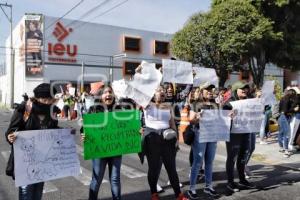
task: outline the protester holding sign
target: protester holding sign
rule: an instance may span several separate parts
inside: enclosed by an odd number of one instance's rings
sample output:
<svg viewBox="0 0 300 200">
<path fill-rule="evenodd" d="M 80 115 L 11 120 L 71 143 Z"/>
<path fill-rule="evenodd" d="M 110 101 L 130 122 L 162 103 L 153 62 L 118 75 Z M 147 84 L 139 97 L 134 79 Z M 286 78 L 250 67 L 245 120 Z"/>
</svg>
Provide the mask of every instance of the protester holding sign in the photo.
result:
<svg viewBox="0 0 300 200">
<path fill-rule="evenodd" d="M 249 151 L 250 141 L 250 133 L 233 133 L 231 129 L 230 141 L 226 143 L 227 156 L 226 165 L 226 170 L 228 182 L 227 187 L 231 192 L 238 192 L 240 189 L 239 185 L 245 188 L 256 188 L 253 184 L 247 181 L 245 177 L 245 167 Z M 240 100 L 247 99 L 247 91 L 249 91 L 249 84 L 242 82 L 236 82 L 232 87 L 233 92 L 231 97 L 230 102 L 237 102 Z M 237 168 L 240 181 L 238 186 L 234 181 L 234 168 L 236 162 L 237 164 Z"/>
<path fill-rule="evenodd" d="M 111 187 L 112 197 L 113 200 L 121 200 L 121 190 L 120 173 L 121 167 L 122 157 L 120 154 L 119 156 L 109 157 L 104 158 L 92 159 L 93 173 L 89 191 L 89 200 L 98 200 L 98 194 L 103 178 L 105 171 L 106 165 L 110 166 L 109 167 L 109 171 Z M 100 90 L 98 95 L 100 98 L 100 103 L 91 107 L 89 112 L 92 113 L 106 112 L 110 112 L 116 109 L 120 109 L 120 107 L 115 105 L 115 99 L 113 91 L 110 86 L 106 86 L 101 90 Z M 85 134 L 83 133 L 83 129 L 81 129 L 81 138 L 84 143 L 85 141 Z"/>
<path fill-rule="evenodd" d="M 196 188 L 197 178 L 199 170 L 202 164 L 204 160 L 205 166 L 205 185 L 204 192 L 212 196 L 218 196 L 217 192 L 213 189 L 212 182 L 212 177 L 213 163 L 215 156 L 217 144 L 217 140 L 211 141 L 202 141 L 201 133 L 199 125 L 199 120 L 196 120 L 196 126 L 195 137 L 194 141 L 192 145 L 193 157 L 193 162 L 191 170 L 190 179 L 190 190 L 188 191 L 189 199 L 198 199 L 199 197 L 196 192 Z M 194 102 L 192 106 L 192 110 L 200 114 L 202 111 L 206 111 L 211 110 L 217 112 L 218 114 L 219 106 L 215 101 L 213 94 L 213 90 L 215 86 L 207 82 L 200 87 L 201 91 L 201 97 L 199 101 Z M 229 134 L 230 122 L 230 117 L 227 124 L 228 130 Z M 231 107 L 226 107 L 227 109 L 231 109 Z M 218 123 L 218 121 L 214 121 L 214 123 Z M 200 121 L 201 123 L 201 116 Z"/>
<path fill-rule="evenodd" d="M 153 100 L 144 110 L 145 127 L 143 131 L 143 135 L 144 139 L 143 146 L 148 163 L 148 181 L 150 188 L 152 196 L 151 197 L 152 200 L 158 200 L 159 198 L 157 191 L 157 184 L 160 172 L 161 162 L 162 161 L 168 173 L 169 179 L 177 200 L 182 200 L 186 199 L 181 192 L 180 188 L 178 175 L 176 169 L 176 147 L 177 139 L 176 126 L 173 118 L 172 111 L 171 107 L 167 104 L 164 103 L 165 99 L 164 89 L 160 87 L 155 93 Z"/>
<path fill-rule="evenodd" d="M 17 138 L 17 131 L 27 130 L 31 130 L 52 129 L 58 128 L 58 122 L 55 116 L 51 116 L 51 113 L 56 114 L 58 110 L 55 106 L 51 107 L 55 102 L 54 95 L 56 94 L 56 90 L 54 87 L 52 92 L 50 84 L 42 83 L 36 87 L 33 91 L 34 97 L 25 103 L 17 107 L 12 117 L 8 128 L 5 135 L 8 142 L 12 145 Z M 30 199 L 41 200 L 43 192 L 44 182 L 37 183 L 19 187 L 19 199 Z M 13 164 L 14 166 L 13 158 L 14 154 L 12 149 L 10 159 L 11 163 L 9 163 L 12 171 L 6 173 L 14 178 L 14 171 Z"/>
<path fill-rule="evenodd" d="M 278 118 L 279 130 L 278 141 L 280 149 L 279 152 L 280 152 L 284 153 L 284 157 L 290 157 L 292 153 L 288 150 L 288 147 L 289 139 L 291 135 L 291 131 L 290 124 L 294 111 L 295 112 L 293 106 L 296 98 L 296 94 L 295 90 L 291 89 L 289 89 L 280 101 L 279 106 L 280 117 Z"/>
</svg>

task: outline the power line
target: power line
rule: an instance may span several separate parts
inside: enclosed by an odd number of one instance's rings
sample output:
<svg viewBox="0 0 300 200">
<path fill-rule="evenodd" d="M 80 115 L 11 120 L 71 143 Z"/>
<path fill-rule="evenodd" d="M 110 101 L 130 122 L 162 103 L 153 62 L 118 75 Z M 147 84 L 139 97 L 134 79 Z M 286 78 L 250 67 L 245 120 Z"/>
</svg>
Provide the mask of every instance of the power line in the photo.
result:
<svg viewBox="0 0 300 200">
<path fill-rule="evenodd" d="M 62 16 L 56 20 L 48 26 L 45 28 L 45 31 L 58 21 L 63 18 L 71 12 L 81 4 L 82 4 L 84 0 L 82 0 L 79 2 L 69 10 Z"/>
<path fill-rule="evenodd" d="M 65 26 L 69 26 L 81 20 L 82 19 L 83 19 L 90 15 L 97 10 L 103 6 L 113 0 L 105 0 L 105 1 L 99 4 L 93 8 L 89 10 L 82 15 L 76 20 L 75 20 L 69 24 Z"/>
<path fill-rule="evenodd" d="M 118 7 L 122 5 L 128 1 L 130 0 L 126 0 L 124 1 L 123 1 L 120 3 L 114 6 L 100 14 L 95 17 L 91 19 L 90 20 L 90 21 L 95 19 L 106 14 L 107 13 Z M 79 25 L 74 28 L 78 28 L 86 24 L 87 23 L 89 22 L 81 22 L 83 23 Z"/>
<path fill-rule="evenodd" d="M 93 18 L 92 19 L 92 20 L 99 17 L 104 15 L 114 9 L 122 5 L 128 1 L 130 0 L 126 0 L 122 2 L 109 9 L 102 13 Z"/>
<path fill-rule="evenodd" d="M 80 21 L 80 19 L 82 19 L 88 16 L 101 7 L 106 4 L 110 1 L 112 0 L 104 0 L 106 1 L 102 2 L 96 6 L 86 12 L 78 18 L 79 19 L 74 20 L 65 26 L 68 27 L 73 24 Z M 48 28 L 44 30 L 46 30 L 56 22 L 63 18 L 64 17 L 62 17 L 58 19 L 53 23 L 47 27 Z M 52 35 L 50 34 L 44 39 L 50 39 L 48 38 Z"/>
</svg>

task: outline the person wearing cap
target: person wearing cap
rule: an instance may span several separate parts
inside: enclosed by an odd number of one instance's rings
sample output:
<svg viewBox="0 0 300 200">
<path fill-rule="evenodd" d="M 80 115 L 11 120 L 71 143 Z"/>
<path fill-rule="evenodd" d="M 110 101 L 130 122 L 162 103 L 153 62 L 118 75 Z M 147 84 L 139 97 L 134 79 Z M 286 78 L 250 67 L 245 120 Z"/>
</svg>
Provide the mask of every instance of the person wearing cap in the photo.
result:
<svg viewBox="0 0 300 200">
<path fill-rule="evenodd" d="M 208 83 L 204 83 L 200 88 L 200 94 L 201 96 L 199 100 L 194 102 L 191 107 L 193 111 L 197 113 L 196 118 L 190 123 L 194 123 L 195 129 L 195 138 L 192 144 L 193 157 L 193 161 L 190 176 L 190 189 L 187 193 L 190 199 L 200 199 L 196 192 L 196 186 L 198 174 L 204 160 L 205 185 L 204 192 L 211 196 L 215 197 L 219 195 L 217 193 L 214 189 L 212 184 L 213 164 L 216 152 L 217 142 L 202 142 L 199 138 L 200 133 L 199 130 L 199 120 L 202 120 L 200 115 L 201 111 L 206 110 L 217 110 L 221 108 L 216 102 L 213 93 L 215 86 Z M 224 107 L 223 109 L 227 109 L 231 110 L 231 107 Z"/>
<path fill-rule="evenodd" d="M 59 111 L 57 107 L 53 105 L 55 101 L 54 96 L 56 93 L 56 89 L 51 87 L 51 85 L 47 83 L 42 83 L 36 87 L 33 91 L 34 97 L 29 99 L 25 104 L 20 104 L 15 110 L 13 114 L 8 128 L 5 134 L 6 138 L 8 142 L 11 146 L 11 156 L 13 156 L 13 144 L 17 137 L 17 131 L 32 130 L 50 129 L 54 129 L 58 128 L 58 121 L 55 116 Z M 19 200 L 27 199 L 31 199 L 38 200 L 42 199 L 43 190 L 44 182 L 37 183 L 19 187 Z M 14 171 L 11 175 L 14 180 Z M 51 117 L 51 113 L 53 114 Z"/>
<path fill-rule="evenodd" d="M 227 188 L 232 192 L 238 192 L 241 187 L 251 189 L 256 187 L 253 184 L 247 181 L 245 175 L 245 168 L 250 148 L 250 133 L 244 133 L 240 134 L 234 133 L 230 133 L 230 141 L 226 143 L 227 157 L 226 164 L 227 182 L 228 180 Z M 250 88 L 248 84 L 240 81 L 235 83 L 232 87 L 232 97 L 227 103 L 234 101 L 242 100 L 248 98 L 248 92 Z M 239 179 L 239 184 L 234 183 L 234 168 L 236 162 Z"/>
</svg>

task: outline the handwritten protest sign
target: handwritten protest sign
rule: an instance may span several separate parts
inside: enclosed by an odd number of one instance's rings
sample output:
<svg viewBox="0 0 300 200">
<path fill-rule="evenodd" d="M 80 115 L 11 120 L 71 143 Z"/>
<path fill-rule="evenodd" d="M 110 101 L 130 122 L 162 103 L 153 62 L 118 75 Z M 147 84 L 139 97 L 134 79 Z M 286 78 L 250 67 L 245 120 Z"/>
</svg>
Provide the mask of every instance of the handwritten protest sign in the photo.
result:
<svg viewBox="0 0 300 200">
<path fill-rule="evenodd" d="M 259 99 L 255 98 L 257 99 L 250 99 L 242 100 L 231 102 L 231 104 L 233 107 L 233 109 L 237 111 L 236 115 L 233 120 L 232 123 L 232 128 L 231 133 L 250 133 L 259 132 L 264 117 L 263 113 L 264 109 L 264 105 L 260 103 Z"/>
<path fill-rule="evenodd" d="M 199 127 L 200 127 L 199 132 L 200 132 L 199 137 L 199 141 L 202 142 L 210 142 L 225 141 L 229 141 L 230 137 L 230 133 L 231 119 L 229 116 L 230 111 L 226 110 L 221 110 L 215 109 L 217 110 L 203 110 L 202 116 L 200 120 Z"/>
<path fill-rule="evenodd" d="M 192 67 L 192 63 L 181 61 L 164 59 L 162 60 L 163 70 L 163 82 L 167 82 L 183 84 L 193 84 L 193 78 Z"/>
<path fill-rule="evenodd" d="M 109 112 L 83 115 L 84 132 L 86 137 L 84 144 L 84 159 L 88 159 L 108 157 L 121 155 L 123 154 L 136 153 L 141 151 L 141 137 L 139 131 L 141 126 L 140 123 L 140 111 L 136 110 L 123 110 L 125 111 Z"/>
<path fill-rule="evenodd" d="M 132 81 L 129 81 L 126 90 L 127 97 L 132 99 L 138 104 L 141 106 L 145 107 L 148 105 L 156 90 L 160 84 L 162 77 L 162 75 L 159 70 L 156 69 L 154 63 L 150 63 L 142 62 L 142 69 L 141 73 L 135 73 L 135 74 Z"/>
<path fill-rule="evenodd" d="M 274 94 L 275 81 L 265 81 L 264 86 L 263 84 L 262 91 L 261 102 L 265 105 L 272 105 L 276 104 L 276 98 Z"/>
<path fill-rule="evenodd" d="M 207 82 L 216 86 L 218 86 L 219 80 L 217 75 L 215 69 L 202 67 L 193 67 L 193 70 L 195 74 L 193 81 L 193 85 L 196 87 L 198 87 L 202 84 Z"/>
<path fill-rule="evenodd" d="M 30 184 L 47 181 L 69 176 L 76 176 L 80 174 L 80 165 L 76 150 L 74 135 L 70 134 L 70 129 L 48 129 L 46 130 L 38 130 L 18 132 L 17 139 L 13 145 L 14 149 L 15 175 L 15 183 L 16 187 Z"/>
</svg>

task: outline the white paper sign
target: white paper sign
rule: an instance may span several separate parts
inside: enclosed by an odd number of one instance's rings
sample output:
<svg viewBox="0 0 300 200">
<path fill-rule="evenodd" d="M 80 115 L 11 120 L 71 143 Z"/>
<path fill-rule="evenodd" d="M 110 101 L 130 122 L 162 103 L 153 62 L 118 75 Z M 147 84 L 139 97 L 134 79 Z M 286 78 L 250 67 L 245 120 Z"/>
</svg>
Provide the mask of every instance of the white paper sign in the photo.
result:
<svg viewBox="0 0 300 200">
<path fill-rule="evenodd" d="M 69 176 L 78 176 L 80 173 L 80 165 L 76 150 L 74 135 L 70 134 L 71 129 L 47 129 L 45 130 L 36 130 L 19 132 L 16 140 L 13 146 L 14 148 L 15 176 L 15 184 L 17 187 L 35 183 L 47 181 Z"/>
<path fill-rule="evenodd" d="M 293 145 L 295 137 L 296 137 L 298 129 L 299 129 L 300 123 L 300 119 L 297 119 L 297 117 L 293 117 L 292 121 L 290 123 L 290 127 L 291 133 L 289 143 L 289 149 L 293 149 L 293 146 L 295 145 Z"/>
<path fill-rule="evenodd" d="M 123 79 L 115 81 L 113 81 L 112 86 L 115 96 L 119 99 L 128 97 L 127 96 L 126 92 L 127 86 L 128 86 L 126 81 Z"/>
<path fill-rule="evenodd" d="M 85 107 L 88 112 L 90 108 L 90 107 L 95 105 L 95 100 L 93 96 L 86 96 L 85 99 Z"/>
<path fill-rule="evenodd" d="M 262 91 L 261 102 L 265 105 L 273 105 L 277 103 L 276 98 L 274 94 L 274 91 L 275 81 L 265 81 L 264 86 L 263 84 Z"/>
<path fill-rule="evenodd" d="M 142 62 L 142 69 L 141 73 L 135 73 L 133 80 L 128 82 L 128 85 L 126 91 L 127 96 L 135 101 L 135 102 L 141 106 L 146 107 L 149 103 L 154 95 L 154 94 L 156 90 L 160 84 L 162 77 L 162 75 L 159 70 L 156 69 L 154 63 L 148 63 Z"/>
<path fill-rule="evenodd" d="M 210 68 L 198 67 L 193 67 L 193 71 L 195 72 L 194 81 L 193 79 L 193 84 L 195 87 L 199 87 L 202 84 L 207 82 L 216 86 L 217 87 L 218 87 L 219 81 L 219 79 L 216 73 L 215 69 Z"/>
<path fill-rule="evenodd" d="M 163 82 L 167 82 L 183 84 L 193 84 L 193 80 L 192 63 L 181 61 L 164 59 L 162 60 L 163 78 Z"/>
<path fill-rule="evenodd" d="M 75 96 L 75 88 L 73 87 L 71 87 L 67 90 L 69 90 L 69 94 L 72 96 Z"/>
<path fill-rule="evenodd" d="M 264 109 L 264 105 L 259 102 L 261 101 L 257 98 L 253 99 L 250 99 L 242 100 L 231 102 L 231 104 L 233 107 L 233 109 L 237 111 L 236 115 L 233 119 L 232 122 L 232 126 L 231 133 L 252 133 L 259 132 L 260 130 L 261 125 L 264 118 L 264 114 L 263 113 Z"/>
<path fill-rule="evenodd" d="M 202 116 L 200 120 L 199 127 L 199 138 L 200 136 L 199 141 L 204 143 L 207 142 L 228 141 L 229 141 L 230 137 L 230 133 L 231 119 L 229 115 L 231 111 L 227 110 L 221 110 L 215 109 L 217 110 L 203 110 Z"/>
</svg>

